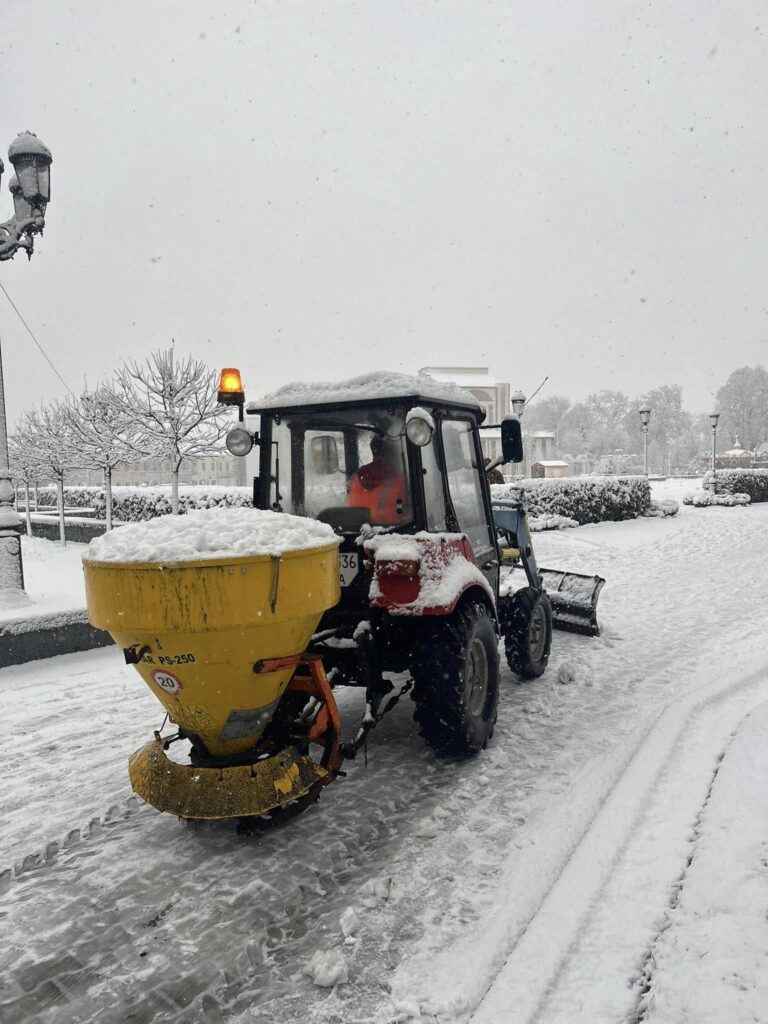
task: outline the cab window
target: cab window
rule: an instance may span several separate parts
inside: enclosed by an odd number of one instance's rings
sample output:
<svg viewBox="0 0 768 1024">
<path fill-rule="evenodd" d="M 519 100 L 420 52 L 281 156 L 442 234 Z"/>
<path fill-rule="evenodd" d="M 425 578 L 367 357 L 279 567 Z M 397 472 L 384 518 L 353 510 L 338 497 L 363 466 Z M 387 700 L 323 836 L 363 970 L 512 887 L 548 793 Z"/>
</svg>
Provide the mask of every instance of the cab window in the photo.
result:
<svg viewBox="0 0 768 1024">
<path fill-rule="evenodd" d="M 464 420 L 444 420 L 441 428 L 449 493 L 457 521 L 459 530 L 467 535 L 476 557 L 482 552 L 488 551 L 493 545 L 486 514 L 481 481 L 481 463 L 474 436 L 471 422 Z"/>
</svg>

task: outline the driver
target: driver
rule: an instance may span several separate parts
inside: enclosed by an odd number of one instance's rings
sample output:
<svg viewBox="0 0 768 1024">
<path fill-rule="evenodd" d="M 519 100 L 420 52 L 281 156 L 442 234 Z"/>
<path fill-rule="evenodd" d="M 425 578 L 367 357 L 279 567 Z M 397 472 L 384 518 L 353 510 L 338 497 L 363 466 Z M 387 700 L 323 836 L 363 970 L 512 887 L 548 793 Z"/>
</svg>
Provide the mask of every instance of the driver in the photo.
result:
<svg viewBox="0 0 768 1024">
<path fill-rule="evenodd" d="M 371 525 L 393 525 L 410 520 L 411 510 L 407 479 L 403 471 L 403 457 L 399 440 L 374 435 L 370 442 L 372 461 L 360 467 L 353 476 L 349 486 L 347 501 L 349 507 L 369 509 Z"/>
</svg>

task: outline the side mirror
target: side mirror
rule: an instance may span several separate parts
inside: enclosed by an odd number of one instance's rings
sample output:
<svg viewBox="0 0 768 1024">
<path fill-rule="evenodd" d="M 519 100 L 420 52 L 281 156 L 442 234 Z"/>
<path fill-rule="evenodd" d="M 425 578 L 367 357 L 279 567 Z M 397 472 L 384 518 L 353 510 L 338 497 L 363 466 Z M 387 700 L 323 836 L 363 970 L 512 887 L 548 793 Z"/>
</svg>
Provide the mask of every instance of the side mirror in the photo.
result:
<svg viewBox="0 0 768 1024">
<path fill-rule="evenodd" d="M 330 475 L 339 472 L 339 460 L 336 439 L 329 435 L 320 435 L 312 438 L 310 444 L 312 463 L 315 472 L 319 475 Z"/>
<path fill-rule="evenodd" d="M 521 424 L 518 418 L 514 416 L 507 416 L 502 420 L 501 427 L 502 455 L 504 462 L 520 463 L 524 459 Z"/>
</svg>

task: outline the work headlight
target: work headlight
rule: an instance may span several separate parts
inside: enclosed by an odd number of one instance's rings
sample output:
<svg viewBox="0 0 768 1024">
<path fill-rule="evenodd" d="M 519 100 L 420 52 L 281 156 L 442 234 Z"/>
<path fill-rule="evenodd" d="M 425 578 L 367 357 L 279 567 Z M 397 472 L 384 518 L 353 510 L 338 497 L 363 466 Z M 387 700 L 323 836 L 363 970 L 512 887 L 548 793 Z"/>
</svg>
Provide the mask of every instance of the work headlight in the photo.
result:
<svg viewBox="0 0 768 1024">
<path fill-rule="evenodd" d="M 406 427 L 406 433 L 409 440 L 417 446 L 422 447 L 430 443 L 433 431 L 432 425 L 426 419 L 419 416 L 411 416 L 408 420 Z"/>
<path fill-rule="evenodd" d="M 234 427 L 226 434 L 226 446 L 228 450 L 232 455 L 241 457 L 247 455 L 253 447 L 253 436 L 248 430 L 242 427 Z"/>
</svg>

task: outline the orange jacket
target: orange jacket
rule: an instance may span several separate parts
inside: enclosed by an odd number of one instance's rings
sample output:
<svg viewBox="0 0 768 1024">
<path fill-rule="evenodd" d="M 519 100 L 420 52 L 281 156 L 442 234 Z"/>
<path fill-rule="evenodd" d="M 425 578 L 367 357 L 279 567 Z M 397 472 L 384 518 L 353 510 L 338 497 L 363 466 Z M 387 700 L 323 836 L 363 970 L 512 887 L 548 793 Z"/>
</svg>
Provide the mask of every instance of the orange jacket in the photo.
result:
<svg viewBox="0 0 768 1024">
<path fill-rule="evenodd" d="M 410 519 L 410 503 L 406 478 L 401 472 L 392 473 L 391 465 L 383 458 L 375 456 L 372 462 L 360 468 L 353 477 L 349 489 L 347 503 L 350 507 L 365 508 L 370 511 L 372 525 L 390 525 Z"/>
</svg>

